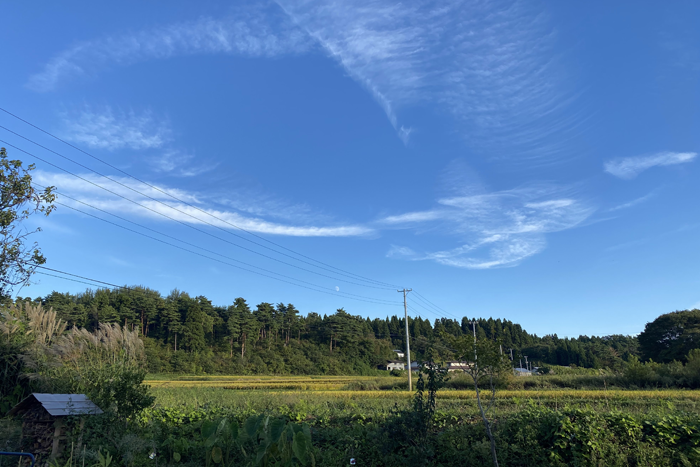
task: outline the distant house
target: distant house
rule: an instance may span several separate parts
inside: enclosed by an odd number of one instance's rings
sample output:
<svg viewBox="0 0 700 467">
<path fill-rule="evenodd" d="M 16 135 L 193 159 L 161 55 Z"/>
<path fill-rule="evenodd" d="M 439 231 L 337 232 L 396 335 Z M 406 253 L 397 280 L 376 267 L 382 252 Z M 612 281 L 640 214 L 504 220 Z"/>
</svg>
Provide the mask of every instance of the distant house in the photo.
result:
<svg viewBox="0 0 700 467">
<path fill-rule="evenodd" d="M 398 359 L 406 358 L 405 357 L 405 353 L 401 350 L 396 349 L 392 351 L 396 353 Z"/>
<path fill-rule="evenodd" d="M 403 370 L 405 369 L 405 365 L 403 361 L 395 360 L 388 360 L 386 364 L 382 368 L 388 371 L 397 370 Z"/>
<path fill-rule="evenodd" d="M 446 361 L 446 368 L 448 372 L 453 371 L 465 371 L 471 368 L 471 364 L 470 364 L 466 362 L 452 361 L 448 361 L 447 363 Z"/>
<path fill-rule="evenodd" d="M 532 376 L 533 372 L 523 368 L 515 368 L 514 370 L 514 374 L 517 376 Z"/>
</svg>

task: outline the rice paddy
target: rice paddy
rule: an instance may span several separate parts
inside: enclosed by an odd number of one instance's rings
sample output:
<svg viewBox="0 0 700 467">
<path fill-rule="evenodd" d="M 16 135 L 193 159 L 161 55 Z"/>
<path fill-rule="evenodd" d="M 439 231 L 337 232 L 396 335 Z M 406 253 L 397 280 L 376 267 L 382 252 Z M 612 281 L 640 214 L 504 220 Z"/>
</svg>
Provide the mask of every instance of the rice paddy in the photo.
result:
<svg viewBox="0 0 700 467">
<path fill-rule="evenodd" d="M 299 376 L 161 376 L 146 381 L 157 398 L 156 405 L 162 407 L 213 407 L 263 410 L 307 404 L 316 408 L 325 407 L 343 408 L 362 407 L 385 411 L 396 405 L 402 406 L 410 403 L 413 393 L 406 390 L 407 385 L 404 379 L 395 377 Z M 529 389 L 507 390 L 496 391 L 497 406 L 504 410 L 511 410 L 526 403 L 535 403 L 555 407 L 567 405 L 587 405 L 598 406 L 603 410 L 612 410 L 623 407 L 643 411 L 651 407 L 666 407 L 670 405 L 692 412 L 700 413 L 700 391 L 671 389 L 641 390 L 603 389 L 597 390 L 575 389 Z M 453 389 L 445 388 L 438 392 L 439 406 L 449 410 L 466 410 L 476 403 L 474 389 Z M 482 392 L 482 398 L 489 398 L 490 392 Z"/>
</svg>

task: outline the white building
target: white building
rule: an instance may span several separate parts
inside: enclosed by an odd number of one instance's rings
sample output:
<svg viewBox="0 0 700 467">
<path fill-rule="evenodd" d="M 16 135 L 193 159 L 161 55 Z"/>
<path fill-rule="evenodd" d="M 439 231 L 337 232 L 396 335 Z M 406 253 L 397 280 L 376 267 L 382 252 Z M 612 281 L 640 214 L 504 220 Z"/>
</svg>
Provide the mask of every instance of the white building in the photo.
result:
<svg viewBox="0 0 700 467">
<path fill-rule="evenodd" d="M 465 371 L 471 368 L 471 364 L 466 362 L 452 361 L 448 361 L 450 362 L 446 362 L 446 368 L 448 372 L 453 371 Z"/>
<path fill-rule="evenodd" d="M 405 366 L 404 362 L 396 360 L 388 360 L 385 366 L 387 371 L 391 371 L 395 369 L 398 370 L 404 370 Z"/>
<path fill-rule="evenodd" d="M 405 354 L 402 350 L 394 349 L 396 350 L 392 350 L 396 353 L 398 359 L 399 358 L 405 358 Z"/>
</svg>

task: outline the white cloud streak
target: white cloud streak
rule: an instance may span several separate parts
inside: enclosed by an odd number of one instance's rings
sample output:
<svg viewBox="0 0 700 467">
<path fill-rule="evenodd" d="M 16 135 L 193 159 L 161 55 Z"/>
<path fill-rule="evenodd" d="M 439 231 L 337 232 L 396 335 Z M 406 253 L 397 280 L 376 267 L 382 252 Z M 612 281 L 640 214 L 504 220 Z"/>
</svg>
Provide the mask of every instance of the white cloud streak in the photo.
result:
<svg viewBox="0 0 700 467">
<path fill-rule="evenodd" d="M 171 139 L 171 131 L 167 121 L 156 119 L 152 113 L 147 111 L 139 114 L 133 111 L 125 112 L 115 111 L 109 106 L 97 110 L 87 106 L 78 111 L 61 113 L 63 127 L 61 131 L 63 138 L 75 143 L 98 149 L 104 149 L 112 151 L 126 148 L 136 150 L 161 148 Z"/>
<path fill-rule="evenodd" d="M 440 230 L 462 239 L 463 245 L 457 248 L 419 254 L 410 248 L 393 245 L 387 256 L 414 260 L 429 260 L 450 266 L 472 269 L 485 269 L 516 266 L 523 260 L 540 252 L 546 247 L 546 234 L 563 231 L 581 225 L 594 212 L 594 208 L 582 201 L 562 196 L 564 191 L 555 187 L 540 185 L 489 193 L 472 194 L 440 199 L 437 207 L 430 210 L 385 217 L 377 224 L 399 228 L 416 228 L 420 225 L 437 221 L 442 226 Z"/>
<path fill-rule="evenodd" d="M 38 91 L 49 91 L 71 78 L 90 76 L 114 66 L 124 66 L 143 61 L 195 54 L 229 54 L 250 57 L 271 57 L 308 52 L 317 45 L 370 93 L 386 114 L 400 139 L 407 143 L 413 131 L 410 123 L 400 121 L 400 112 L 412 106 L 432 104 L 455 118 L 457 131 L 476 149 L 493 157 L 553 157 L 559 154 L 581 119 L 567 111 L 572 101 L 561 60 L 552 52 L 556 37 L 541 6 L 520 0 L 462 0 L 447 2 L 419 0 L 410 4 L 381 0 L 334 1 L 314 0 L 278 0 L 279 6 L 242 10 L 224 19 L 204 18 L 131 33 L 82 42 L 52 57 L 42 71 L 30 77 L 27 86 Z"/>
<path fill-rule="evenodd" d="M 152 167 L 155 171 L 177 177 L 192 177 L 200 175 L 213 170 L 216 166 L 214 162 L 204 163 L 200 160 L 196 165 L 191 162 L 195 159 L 192 154 L 186 153 L 176 149 L 169 149 L 164 151 L 161 155 L 155 158 L 151 159 L 152 163 Z"/>
<path fill-rule="evenodd" d="M 91 76 L 107 68 L 117 65 L 123 66 L 154 59 L 167 59 L 175 56 L 199 54 L 226 54 L 250 57 L 271 57 L 305 51 L 311 44 L 307 36 L 291 25 L 285 17 L 268 8 L 241 10 L 225 19 L 201 18 L 195 21 L 178 23 L 128 34 L 110 36 L 88 41 L 81 42 L 51 58 L 42 70 L 29 78 L 27 85 L 30 89 L 41 92 L 51 91 L 63 82 L 78 77 Z"/>
<path fill-rule="evenodd" d="M 87 182 L 67 175 L 45 172 L 38 172 L 35 177 L 38 184 L 56 186 L 59 192 L 59 201 L 82 210 L 90 210 L 83 205 L 69 199 L 60 197 L 60 193 L 64 193 L 83 202 L 112 213 L 125 214 L 166 222 L 177 221 L 194 225 L 211 225 L 227 229 L 236 229 L 231 224 L 252 232 L 285 236 L 314 237 L 338 237 L 366 235 L 372 233 L 372 228 L 356 225 L 338 225 L 322 226 L 285 224 L 268 221 L 259 217 L 252 217 L 233 211 L 208 207 L 208 201 L 205 197 L 182 190 L 162 186 L 158 188 L 196 207 L 191 206 L 174 200 L 156 189 L 142 185 L 128 178 L 112 177 L 118 183 L 90 174 L 80 174 Z M 146 209 L 89 183 L 94 182 L 119 195 L 129 198 L 146 207 Z M 135 188 L 146 196 L 140 195 L 119 184 Z M 174 207 L 172 209 L 162 203 Z"/>
<path fill-rule="evenodd" d="M 560 111 L 570 100 L 564 91 L 564 76 L 552 49 L 555 38 L 544 14 L 529 2 L 502 0 L 491 2 L 472 0 L 445 2 L 416 1 L 409 4 L 377 0 L 365 0 L 349 2 L 328 2 L 320 0 L 278 0 L 287 13 L 360 83 L 374 96 L 401 137 L 407 141 L 410 131 L 399 123 L 398 113 L 402 109 L 418 103 L 437 103 L 457 118 L 459 131 L 476 147 L 487 147 L 496 155 L 517 153 L 524 154 L 549 155 L 560 147 L 551 138 L 555 133 L 563 137 L 575 121 L 561 117 Z"/>
<path fill-rule="evenodd" d="M 640 156 L 615 159 L 608 161 L 604 163 L 604 171 L 610 174 L 620 178 L 629 180 L 634 178 L 642 172 L 648 169 L 659 166 L 668 166 L 691 162 L 696 158 L 697 152 L 661 152 L 647 156 Z"/>
<path fill-rule="evenodd" d="M 645 202 L 654 197 L 654 193 L 652 192 L 644 196 L 637 198 L 633 200 L 613 207 L 608 210 L 610 212 L 626 209 L 633 207 L 637 205 Z"/>
</svg>

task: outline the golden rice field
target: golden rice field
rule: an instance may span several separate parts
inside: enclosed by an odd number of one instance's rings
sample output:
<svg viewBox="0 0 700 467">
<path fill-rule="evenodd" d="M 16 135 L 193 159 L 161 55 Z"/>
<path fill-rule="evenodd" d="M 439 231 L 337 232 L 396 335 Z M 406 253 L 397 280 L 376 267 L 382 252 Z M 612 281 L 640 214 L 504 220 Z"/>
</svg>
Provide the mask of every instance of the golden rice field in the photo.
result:
<svg viewBox="0 0 700 467">
<path fill-rule="evenodd" d="M 700 391 L 677 390 L 550 390 L 501 390 L 496 392 L 496 399 L 509 399 L 518 398 L 535 400 L 541 398 L 550 400 L 557 399 L 567 400 L 572 399 L 610 401 L 635 399 L 640 400 L 685 400 L 700 401 Z M 412 398 L 413 393 L 406 391 L 373 391 L 322 390 L 314 392 L 319 395 L 343 399 L 353 399 L 357 398 L 366 399 L 374 398 L 383 399 Z M 476 396 L 474 390 L 444 390 L 437 393 L 438 399 L 459 400 L 474 400 Z M 482 397 L 490 397 L 490 392 L 482 393 Z"/>
<path fill-rule="evenodd" d="M 155 390 L 156 395 L 166 393 L 162 391 L 193 389 L 193 394 L 208 390 L 222 390 L 264 392 L 272 392 L 290 395 L 304 393 L 327 400 L 359 400 L 380 399 L 397 401 L 411 398 L 413 393 L 397 387 L 403 381 L 394 377 L 327 376 L 178 376 L 160 379 L 152 378 L 145 382 Z M 610 389 L 606 390 L 562 389 L 528 389 L 526 390 L 500 390 L 496 392 L 497 399 L 504 400 L 514 399 L 558 401 L 629 401 L 649 402 L 658 401 L 685 401 L 692 403 L 700 400 L 700 391 L 686 390 L 630 390 Z M 438 398 L 444 400 L 475 400 L 475 394 L 473 390 L 442 389 L 438 394 Z M 368 386 L 360 390 L 355 390 L 358 384 Z"/>
<path fill-rule="evenodd" d="M 149 379 L 144 382 L 154 388 L 219 388 L 241 390 L 305 390 L 318 391 L 339 390 L 349 384 L 358 381 L 368 381 L 391 384 L 396 378 L 389 377 L 385 378 L 369 377 L 327 376 L 286 376 L 282 377 L 268 376 L 220 376 L 190 377 L 186 376 L 170 379 Z"/>
</svg>

